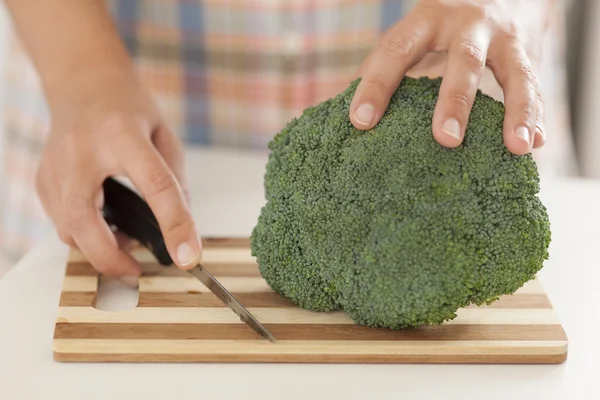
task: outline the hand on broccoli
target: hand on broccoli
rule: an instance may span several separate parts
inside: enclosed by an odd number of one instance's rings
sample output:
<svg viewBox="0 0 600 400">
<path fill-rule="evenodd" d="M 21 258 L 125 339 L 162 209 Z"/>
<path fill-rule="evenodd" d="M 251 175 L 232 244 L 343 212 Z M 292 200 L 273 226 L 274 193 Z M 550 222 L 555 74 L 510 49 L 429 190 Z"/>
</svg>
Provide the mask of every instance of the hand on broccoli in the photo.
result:
<svg viewBox="0 0 600 400">
<path fill-rule="evenodd" d="M 421 0 L 410 13 L 387 32 L 362 65 L 359 74 L 362 79 L 350 108 L 350 118 L 357 129 L 366 130 L 376 125 L 383 115 L 392 95 L 408 71 L 417 64 L 429 52 L 448 52 L 444 77 L 432 122 L 433 135 L 441 145 L 452 148 L 462 143 L 475 96 L 486 65 L 490 68 L 503 90 L 506 107 L 506 115 L 503 128 L 504 145 L 512 152 L 519 155 L 528 153 L 531 149 L 543 146 L 545 140 L 543 103 L 534 68 L 538 61 L 549 7 L 553 1 L 490 0 L 477 2 L 465 0 L 450 1 L 438 0 Z"/>
</svg>

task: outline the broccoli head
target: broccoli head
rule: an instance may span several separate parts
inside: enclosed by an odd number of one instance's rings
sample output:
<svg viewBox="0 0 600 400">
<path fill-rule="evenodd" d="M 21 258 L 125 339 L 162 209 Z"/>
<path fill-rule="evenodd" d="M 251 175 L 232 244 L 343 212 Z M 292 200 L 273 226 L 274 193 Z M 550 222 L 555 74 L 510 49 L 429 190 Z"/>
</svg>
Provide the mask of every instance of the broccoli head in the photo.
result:
<svg viewBox="0 0 600 400">
<path fill-rule="evenodd" d="M 376 127 L 368 131 L 358 131 L 349 120 L 349 107 L 359 79 L 337 96 L 305 110 L 301 116 L 292 120 L 269 144 L 270 153 L 264 178 L 266 201 L 251 235 L 251 250 L 257 261 L 262 275 L 272 289 L 305 309 L 323 312 L 343 309 L 358 325 L 396 329 L 441 323 L 455 318 L 457 309 L 470 305 L 489 304 L 502 295 L 513 293 L 538 273 L 547 257 L 550 240 L 550 226 L 546 209 L 538 198 L 539 178 L 537 167 L 531 155 L 512 155 L 505 147 L 502 134 L 504 105 L 478 90 L 463 143 L 458 148 L 444 148 L 433 139 L 431 122 L 441 79 L 406 77 L 393 95 L 386 113 Z"/>
</svg>

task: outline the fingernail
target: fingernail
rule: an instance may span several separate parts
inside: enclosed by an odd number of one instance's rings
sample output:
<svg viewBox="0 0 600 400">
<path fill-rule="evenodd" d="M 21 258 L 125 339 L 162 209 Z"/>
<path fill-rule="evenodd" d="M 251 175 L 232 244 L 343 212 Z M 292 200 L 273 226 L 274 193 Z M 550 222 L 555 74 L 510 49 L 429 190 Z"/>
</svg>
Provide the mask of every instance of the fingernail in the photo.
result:
<svg viewBox="0 0 600 400">
<path fill-rule="evenodd" d="M 120 281 L 129 286 L 133 288 L 135 288 L 137 287 L 139 283 L 139 279 L 138 276 L 124 276 L 120 278 Z"/>
<path fill-rule="evenodd" d="M 449 135 L 457 139 L 461 139 L 460 128 L 460 126 L 457 120 L 453 118 L 449 118 L 444 121 L 444 122 L 442 126 L 442 131 L 448 135 Z"/>
<path fill-rule="evenodd" d="M 374 107 L 370 104 L 361 104 L 355 111 L 354 115 L 356 120 L 361 124 L 366 125 L 370 125 L 374 119 L 375 113 Z"/>
<path fill-rule="evenodd" d="M 542 130 L 539 126 L 536 126 L 535 133 L 540 135 L 543 136 L 544 136 L 544 134 Z"/>
<path fill-rule="evenodd" d="M 531 146 L 531 140 L 529 130 L 525 127 L 520 127 L 515 130 L 515 135 L 526 142 L 529 149 Z"/>
<path fill-rule="evenodd" d="M 178 247 L 177 254 L 178 263 L 182 266 L 187 266 L 193 263 L 196 258 L 196 254 L 188 243 L 183 243 Z"/>
<path fill-rule="evenodd" d="M 544 143 L 546 138 L 545 135 L 544 131 L 539 127 L 536 127 L 535 135 L 537 135 L 539 135 L 541 139 L 541 142 Z M 535 136 L 534 135 L 534 140 L 535 138 Z"/>
</svg>

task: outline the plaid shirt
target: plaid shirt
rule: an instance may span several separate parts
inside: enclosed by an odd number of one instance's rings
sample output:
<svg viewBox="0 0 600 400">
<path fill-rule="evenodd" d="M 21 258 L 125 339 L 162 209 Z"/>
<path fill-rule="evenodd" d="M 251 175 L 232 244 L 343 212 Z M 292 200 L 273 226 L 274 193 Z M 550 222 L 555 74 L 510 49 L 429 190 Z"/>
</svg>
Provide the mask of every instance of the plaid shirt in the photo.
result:
<svg viewBox="0 0 600 400">
<path fill-rule="evenodd" d="M 416 0 L 302 0 L 292 1 L 258 0 L 110 0 L 106 2 L 112 11 L 120 34 L 135 61 L 142 79 L 153 94 L 169 126 L 189 145 L 229 146 L 250 149 L 264 149 L 267 143 L 290 119 L 301 114 L 305 108 L 335 95 L 344 88 L 381 33 L 399 20 Z M 8 56 L 4 110 L 6 123 L 0 183 L 0 258 L 4 258 L 5 266 L 11 265 L 52 228 L 44 214 L 34 188 L 34 176 L 49 124 L 49 118 L 36 72 L 16 39 Z M 549 94 L 555 99 L 564 99 L 562 54 L 552 52 L 547 82 L 552 84 Z M 547 113 L 561 119 L 552 126 L 566 130 L 567 115 L 563 104 Z M 562 20 L 557 22 L 553 37 L 561 39 Z M 564 152 L 550 154 L 553 163 L 560 162 Z M 554 38 L 548 49 L 561 48 Z M 557 140 L 550 131 L 550 143 Z"/>
</svg>

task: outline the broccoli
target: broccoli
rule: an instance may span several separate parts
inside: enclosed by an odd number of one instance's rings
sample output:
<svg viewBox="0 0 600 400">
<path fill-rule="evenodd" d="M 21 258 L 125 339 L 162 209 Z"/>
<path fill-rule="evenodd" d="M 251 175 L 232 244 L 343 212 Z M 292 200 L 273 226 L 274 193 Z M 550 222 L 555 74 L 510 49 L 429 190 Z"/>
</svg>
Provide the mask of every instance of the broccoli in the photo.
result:
<svg viewBox="0 0 600 400">
<path fill-rule="evenodd" d="M 260 273 L 272 289 L 304 309 L 320 312 L 342 310 L 356 323 L 365 326 L 398 329 L 441 323 L 456 318 L 457 309 L 471 305 L 489 304 L 502 295 L 513 293 L 536 275 L 548 257 L 550 226 L 546 209 L 538 198 L 539 178 L 537 167 L 531 154 L 520 156 L 512 154 L 504 146 L 502 133 L 504 105 L 478 90 L 463 144 L 454 149 L 441 146 L 433 139 L 431 122 L 441 79 L 406 77 L 392 96 L 388 109 L 378 125 L 369 131 L 356 130 L 348 119 L 349 106 L 360 79 L 353 81 L 348 88 L 337 96 L 305 110 L 301 116 L 290 121 L 269 143 L 270 152 L 264 178 L 266 200 L 251 235 L 251 252 L 258 262 Z"/>
</svg>

